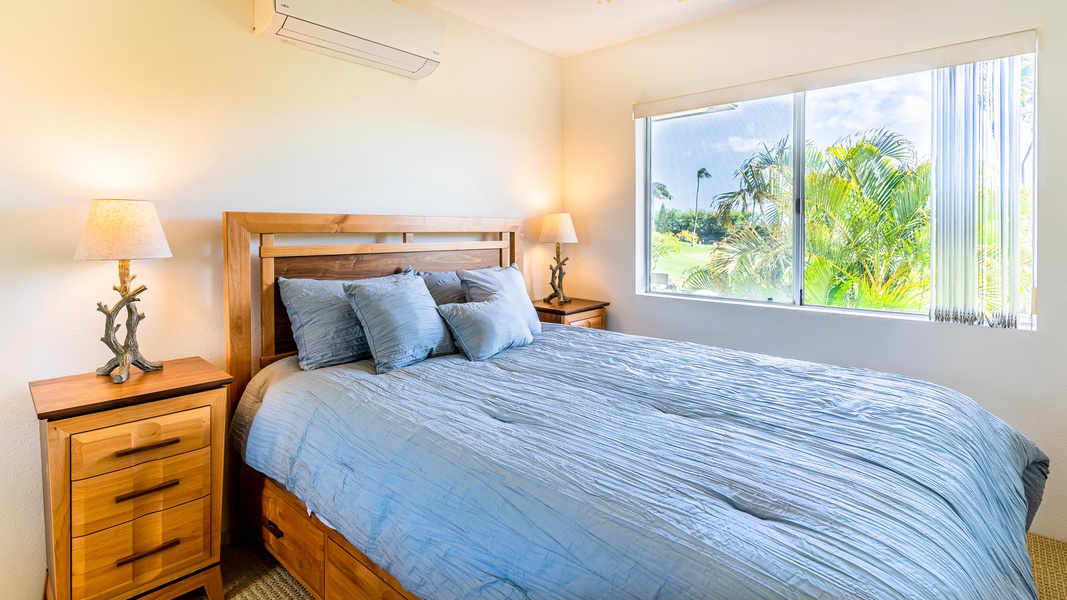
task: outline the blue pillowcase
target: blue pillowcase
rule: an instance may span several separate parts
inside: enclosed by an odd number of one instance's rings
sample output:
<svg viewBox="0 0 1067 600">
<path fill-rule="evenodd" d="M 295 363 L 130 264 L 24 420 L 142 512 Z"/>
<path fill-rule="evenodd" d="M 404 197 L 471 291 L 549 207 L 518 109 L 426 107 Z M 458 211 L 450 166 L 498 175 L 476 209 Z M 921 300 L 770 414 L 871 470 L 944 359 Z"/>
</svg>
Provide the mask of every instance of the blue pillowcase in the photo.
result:
<svg viewBox="0 0 1067 600">
<path fill-rule="evenodd" d="M 524 319 L 511 302 L 500 292 L 490 294 L 484 301 L 477 302 L 445 304 L 437 307 L 438 313 L 443 317 L 457 344 L 465 355 L 472 361 L 482 361 L 508 348 L 525 346 L 533 341 L 533 336 Z"/>
<path fill-rule="evenodd" d="M 278 278 L 277 282 L 282 300 L 292 325 L 293 336 L 297 346 L 300 369 L 307 370 L 351 362 L 371 357 L 371 352 L 363 329 L 343 289 L 344 281 L 332 281 Z"/>
<path fill-rule="evenodd" d="M 431 295 L 434 299 L 437 305 L 457 303 L 462 303 L 466 302 L 466 294 L 461 282 L 456 272 L 442 272 L 438 273 L 424 272 L 419 271 L 417 274 L 423 278 Z"/>
<path fill-rule="evenodd" d="M 531 333 L 539 333 L 541 329 L 541 324 L 527 292 L 524 280 L 516 264 L 504 268 L 496 267 L 474 270 L 460 270 L 456 272 L 463 285 L 469 302 L 479 302 L 485 299 L 494 292 L 500 292 L 516 309 L 525 321 Z"/>
<path fill-rule="evenodd" d="M 423 279 L 407 273 L 390 276 L 347 282 L 342 286 L 363 328 L 379 374 L 410 365 L 430 357 L 456 353 L 451 336 Z"/>
</svg>

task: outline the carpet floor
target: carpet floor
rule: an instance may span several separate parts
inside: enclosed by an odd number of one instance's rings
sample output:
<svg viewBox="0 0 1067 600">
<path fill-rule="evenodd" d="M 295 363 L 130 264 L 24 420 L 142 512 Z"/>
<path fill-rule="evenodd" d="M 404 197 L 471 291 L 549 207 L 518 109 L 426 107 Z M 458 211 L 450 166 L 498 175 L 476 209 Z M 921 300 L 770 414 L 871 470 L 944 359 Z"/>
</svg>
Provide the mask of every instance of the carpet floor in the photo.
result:
<svg viewBox="0 0 1067 600">
<path fill-rule="evenodd" d="M 228 600 L 312 600 L 311 595 L 265 550 L 257 545 L 246 544 L 236 548 L 223 547 L 221 564 L 225 595 Z M 1067 543 L 1029 533 L 1028 544 L 1040 600 L 1067 600 Z M 195 592 L 182 596 L 180 600 L 203 600 L 205 596 Z"/>
</svg>

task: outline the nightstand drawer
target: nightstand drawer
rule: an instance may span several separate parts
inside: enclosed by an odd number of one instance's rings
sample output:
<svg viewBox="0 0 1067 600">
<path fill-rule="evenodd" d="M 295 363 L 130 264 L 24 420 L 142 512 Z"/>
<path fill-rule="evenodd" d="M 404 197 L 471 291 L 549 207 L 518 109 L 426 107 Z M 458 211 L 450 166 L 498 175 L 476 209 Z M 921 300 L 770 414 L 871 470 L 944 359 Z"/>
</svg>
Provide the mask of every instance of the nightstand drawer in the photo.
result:
<svg viewBox="0 0 1067 600">
<path fill-rule="evenodd" d="M 71 479 L 77 480 L 129 467 L 138 464 L 187 452 L 210 445 L 211 421 L 209 406 L 203 406 L 198 408 L 90 431 L 73 435 L 70 440 L 71 464 Z M 218 392 L 203 392 L 204 396 Z M 210 401 L 205 397 L 205 405 Z"/>
<path fill-rule="evenodd" d="M 72 540 L 71 590 L 73 599 L 77 600 L 106 597 L 131 589 L 168 573 L 179 571 L 211 558 L 210 531 L 210 496 L 160 512 L 156 512 L 99 532 Z"/>
<path fill-rule="evenodd" d="M 574 326 L 600 329 L 604 329 L 605 325 L 604 321 L 606 314 L 605 308 L 597 309 L 564 316 L 562 320 L 564 324 L 568 324 Z"/>
<path fill-rule="evenodd" d="M 138 465 L 125 469 L 73 482 L 71 492 L 71 517 L 72 535 L 76 537 L 93 533 L 147 514 L 169 508 L 203 497 L 211 493 L 211 449 L 207 447 L 194 451 Z"/>
</svg>

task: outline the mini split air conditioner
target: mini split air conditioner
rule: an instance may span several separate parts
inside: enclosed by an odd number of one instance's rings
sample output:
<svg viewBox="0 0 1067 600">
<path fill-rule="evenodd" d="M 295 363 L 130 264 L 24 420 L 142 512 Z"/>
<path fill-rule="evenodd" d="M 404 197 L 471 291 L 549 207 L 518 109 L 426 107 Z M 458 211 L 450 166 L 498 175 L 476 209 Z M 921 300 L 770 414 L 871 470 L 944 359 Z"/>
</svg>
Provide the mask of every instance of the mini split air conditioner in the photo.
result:
<svg viewBox="0 0 1067 600">
<path fill-rule="evenodd" d="M 389 0 L 255 0 L 254 33 L 342 59 L 370 66 L 418 80 L 433 72 L 441 62 L 443 27 L 440 21 Z"/>
</svg>

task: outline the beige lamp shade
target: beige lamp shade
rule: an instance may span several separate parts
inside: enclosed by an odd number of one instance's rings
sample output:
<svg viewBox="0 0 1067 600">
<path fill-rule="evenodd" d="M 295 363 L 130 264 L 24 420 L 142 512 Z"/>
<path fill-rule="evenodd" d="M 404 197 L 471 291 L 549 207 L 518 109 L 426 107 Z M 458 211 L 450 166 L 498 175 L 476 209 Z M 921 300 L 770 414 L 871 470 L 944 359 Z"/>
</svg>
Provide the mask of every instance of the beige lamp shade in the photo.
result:
<svg viewBox="0 0 1067 600">
<path fill-rule="evenodd" d="M 578 241 L 570 214 L 568 213 L 554 213 L 545 215 L 540 237 L 540 242 L 545 243 L 577 243 Z"/>
<path fill-rule="evenodd" d="M 118 260 L 168 258 L 172 255 L 161 225 L 153 202 L 141 200 L 97 199 L 92 201 L 88 217 L 74 258 L 82 260 Z"/>
</svg>

